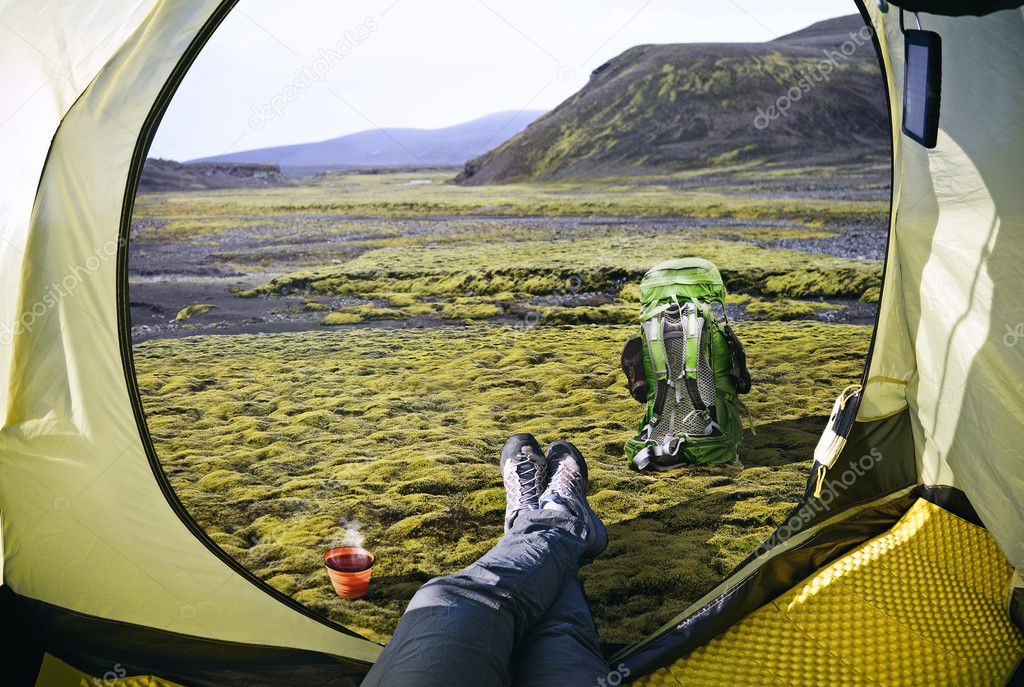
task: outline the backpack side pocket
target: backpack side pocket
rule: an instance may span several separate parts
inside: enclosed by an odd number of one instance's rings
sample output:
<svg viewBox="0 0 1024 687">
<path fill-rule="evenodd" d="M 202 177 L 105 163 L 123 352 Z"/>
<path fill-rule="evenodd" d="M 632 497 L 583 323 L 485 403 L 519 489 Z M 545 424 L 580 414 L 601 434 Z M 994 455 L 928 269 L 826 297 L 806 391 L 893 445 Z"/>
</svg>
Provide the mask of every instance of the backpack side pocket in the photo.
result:
<svg viewBox="0 0 1024 687">
<path fill-rule="evenodd" d="M 735 385 L 737 394 L 747 394 L 751 389 L 751 378 L 747 367 L 745 351 L 741 343 L 730 325 L 726 324 L 723 329 L 730 353 L 732 364 L 730 374 Z"/>
<path fill-rule="evenodd" d="M 638 402 L 646 405 L 648 401 L 648 381 L 645 366 L 643 341 L 641 333 L 636 333 L 628 338 L 625 343 L 621 355 L 621 366 L 627 380 L 627 387 L 631 396 Z"/>
</svg>

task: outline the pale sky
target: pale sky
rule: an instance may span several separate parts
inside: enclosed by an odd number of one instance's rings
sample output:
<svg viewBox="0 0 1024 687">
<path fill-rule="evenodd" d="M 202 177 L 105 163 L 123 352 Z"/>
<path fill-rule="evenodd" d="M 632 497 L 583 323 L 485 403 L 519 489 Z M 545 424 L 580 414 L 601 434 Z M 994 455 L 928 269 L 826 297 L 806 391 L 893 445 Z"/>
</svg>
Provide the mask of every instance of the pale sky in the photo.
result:
<svg viewBox="0 0 1024 687">
<path fill-rule="evenodd" d="M 212 37 L 183 82 L 160 127 L 150 155 L 180 160 L 275 145 L 322 140 L 377 127 L 435 128 L 452 125 L 497 111 L 553 108 L 585 84 L 592 69 L 629 48 L 642 43 L 766 41 L 823 19 L 857 12 L 852 0 L 563 0 L 291 0 L 242 0 Z"/>
</svg>

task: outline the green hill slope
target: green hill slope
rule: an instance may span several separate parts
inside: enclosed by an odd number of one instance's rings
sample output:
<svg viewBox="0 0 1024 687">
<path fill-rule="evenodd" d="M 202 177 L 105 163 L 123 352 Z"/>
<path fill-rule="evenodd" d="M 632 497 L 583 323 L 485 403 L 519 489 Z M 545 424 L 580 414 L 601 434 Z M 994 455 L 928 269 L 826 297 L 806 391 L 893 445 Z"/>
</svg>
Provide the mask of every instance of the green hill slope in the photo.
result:
<svg viewBox="0 0 1024 687">
<path fill-rule="evenodd" d="M 874 51 L 859 15 L 828 20 L 767 43 L 648 45 L 634 47 L 595 70 L 588 84 L 563 104 L 496 149 L 468 162 L 456 182 L 471 185 L 529 180 L 673 171 L 712 164 L 758 161 L 816 162 L 886 154 L 889 144 L 887 105 Z"/>
</svg>

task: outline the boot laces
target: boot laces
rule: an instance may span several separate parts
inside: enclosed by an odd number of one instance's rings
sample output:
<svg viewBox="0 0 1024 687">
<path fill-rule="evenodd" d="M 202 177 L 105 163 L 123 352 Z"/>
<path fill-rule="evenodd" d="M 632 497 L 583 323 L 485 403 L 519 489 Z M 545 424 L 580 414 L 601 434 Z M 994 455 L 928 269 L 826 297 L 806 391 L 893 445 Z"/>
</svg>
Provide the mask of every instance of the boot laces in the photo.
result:
<svg viewBox="0 0 1024 687">
<path fill-rule="evenodd" d="M 552 476 L 548 490 L 564 498 L 578 500 L 582 498 L 582 486 L 580 478 L 580 469 L 575 459 L 570 456 L 566 456 L 562 460 Z"/>
<path fill-rule="evenodd" d="M 518 495 L 518 504 L 523 505 L 536 504 L 541 492 L 540 473 L 532 452 L 529 447 L 523 447 L 513 460 L 513 464 L 517 477 Z"/>
</svg>

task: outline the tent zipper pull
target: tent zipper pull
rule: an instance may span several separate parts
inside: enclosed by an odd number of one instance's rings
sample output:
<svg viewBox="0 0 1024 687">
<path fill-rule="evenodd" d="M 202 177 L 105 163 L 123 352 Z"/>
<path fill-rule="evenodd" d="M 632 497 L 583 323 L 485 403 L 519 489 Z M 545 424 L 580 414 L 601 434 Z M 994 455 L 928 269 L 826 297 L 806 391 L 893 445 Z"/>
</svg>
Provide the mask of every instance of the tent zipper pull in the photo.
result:
<svg viewBox="0 0 1024 687">
<path fill-rule="evenodd" d="M 827 471 L 827 466 L 820 464 L 816 467 L 818 468 L 815 486 L 812 496 L 815 498 L 820 498 L 821 496 L 825 478 Z"/>
</svg>

